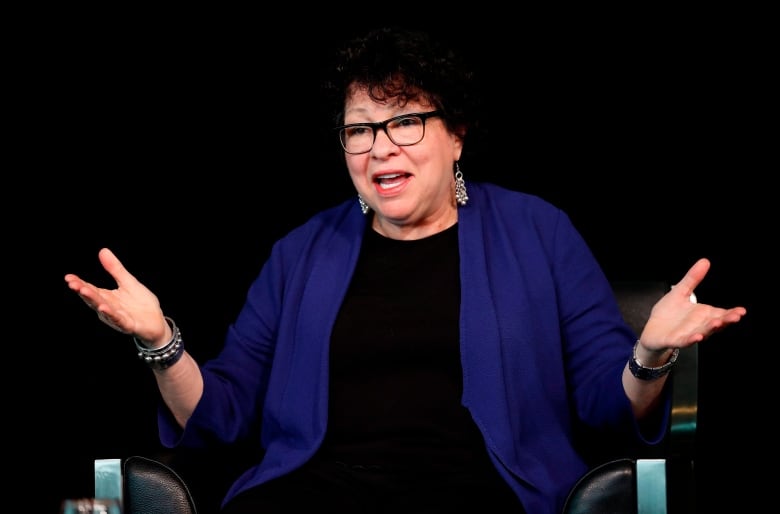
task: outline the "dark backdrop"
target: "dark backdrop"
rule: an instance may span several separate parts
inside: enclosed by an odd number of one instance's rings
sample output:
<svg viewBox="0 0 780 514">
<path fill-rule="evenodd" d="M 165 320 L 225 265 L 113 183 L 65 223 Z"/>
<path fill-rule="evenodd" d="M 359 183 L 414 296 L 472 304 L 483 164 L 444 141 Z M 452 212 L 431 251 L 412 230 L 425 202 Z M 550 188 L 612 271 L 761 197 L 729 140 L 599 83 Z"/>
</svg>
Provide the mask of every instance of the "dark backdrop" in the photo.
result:
<svg viewBox="0 0 780 514">
<path fill-rule="evenodd" d="M 97 24 L 70 13 L 49 13 L 23 40 L 34 57 L 20 60 L 18 83 L 25 100 L 19 131 L 24 158 L 18 168 L 26 208 L 22 223 L 13 223 L 15 269 L 29 268 L 42 283 L 22 324 L 21 345 L 34 365 L 22 383 L 23 395 L 11 390 L 21 433 L 34 439 L 36 472 L 58 478 L 44 488 L 53 506 L 63 497 L 91 495 L 92 460 L 157 449 L 154 380 L 135 357 L 132 342 L 107 328 L 66 288 L 61 276 L 72 271 L 107 287 L 111 283 L 96 261 L 99 248 L 110 246 L 138 278 L 158 294 L 166 313 L 179 322 L 189 349 L 199 361 L 214 355 L 274 240 L 318 211 L 354 194 L 318 94 L 318 72 L 336 42 L 376 21 L 307 26 L 287 20 L 279 26 L 241 13 L 186 13 L 170 16 L 99 14 Z M 747 480 L 741 470 L 763 444 L 752 409 L 773 351 L 757 333 L 762 309 L 754 284 L 766 276 L 761 242 L 766 237 L 762 172 L 768 167 L 761 155 L 770 138 L 760 123 L 765 100 L 760 18 L 744 13 L 656 13 L 650 17 L 621 12 L 608 19 L 593 13 L 584 24 L 578 12 L 510 19 L 491 11 L 484 22 L 463 13 L 457 24 L 417 19 L 459 46 L 476 64 L 487 92 L 487 137 L 476 141 L 462 169 L 468 179 L 486 179 L 542 196 L 568 211 L 611 278 L 661 278 L 674 283 L 700 255 L 713 259 L 713 269 L 697 292 L 701 301 L 726 306 L 744 304 L 750 313 L 743 323 L 701 345 L 700 450 L 697 468 L 706 500 L 746 490 L 757 493 L 760 479 Z"/>
</svg>

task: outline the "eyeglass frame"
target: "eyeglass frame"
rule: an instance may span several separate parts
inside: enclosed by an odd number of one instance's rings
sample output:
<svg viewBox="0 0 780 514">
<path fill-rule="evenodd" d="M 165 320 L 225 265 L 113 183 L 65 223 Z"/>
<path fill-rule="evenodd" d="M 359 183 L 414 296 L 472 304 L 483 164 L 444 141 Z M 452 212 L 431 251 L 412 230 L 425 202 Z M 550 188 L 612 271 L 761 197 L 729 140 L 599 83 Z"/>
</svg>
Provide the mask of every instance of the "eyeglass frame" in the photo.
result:
<svg viewBox="0 0 780 514">
<path fill-rule="evenodd" d="M 424 138 L 427 119 L 433 117 L 441 117 L 444 111 L 438 110 L 433 111 L 408 113 L 395 116 L 380 122 L 367 122 L 347 124 L 335 127 L 334 130 L 338 131 L 340 143 L 345 152 L 351 155 L 358 155 L 370 152 L 372 150 L 375 143 L 379 128 L 384 132 L 392 143 L 397 146 L 412 146 L 420 143 Z M 406 143 L 400 144 L 395 142 L 387 129 L 388 124 L 394 121 L 408 117 L 417 117 L 421 119 L 423 131 L 421 138 L 414 143 Z M 352 127 L 371 127 L 373 134 L 372 143 L 367 150 L 359 152 L 349 152 L 346 148 L 345 144 L 341 136 L 343 130 Z"/>
</svg>

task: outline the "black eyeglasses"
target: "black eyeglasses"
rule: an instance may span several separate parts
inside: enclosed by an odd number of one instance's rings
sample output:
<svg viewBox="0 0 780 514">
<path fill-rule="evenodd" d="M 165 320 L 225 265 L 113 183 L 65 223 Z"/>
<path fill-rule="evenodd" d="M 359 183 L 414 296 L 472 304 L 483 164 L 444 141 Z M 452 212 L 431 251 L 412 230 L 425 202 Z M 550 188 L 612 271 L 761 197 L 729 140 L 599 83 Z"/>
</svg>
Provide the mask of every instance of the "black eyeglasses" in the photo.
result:
<svg viewBox="0 0 780 514">
<path fill-rule="evenodd" d="M 425 122 L 428 118 L 442 115 L 440 110 L 422 113 L 412 113 L 396 116 L 381 122 L 349 124 L 337 127 L 341 144 L 345 151 L 350 154 L 360 154 L 368 152 L 372 149 L 378 130 L 382 129 L 396 146 L 409 146 L 419 143 L 425 136 Z"/>
</svg>

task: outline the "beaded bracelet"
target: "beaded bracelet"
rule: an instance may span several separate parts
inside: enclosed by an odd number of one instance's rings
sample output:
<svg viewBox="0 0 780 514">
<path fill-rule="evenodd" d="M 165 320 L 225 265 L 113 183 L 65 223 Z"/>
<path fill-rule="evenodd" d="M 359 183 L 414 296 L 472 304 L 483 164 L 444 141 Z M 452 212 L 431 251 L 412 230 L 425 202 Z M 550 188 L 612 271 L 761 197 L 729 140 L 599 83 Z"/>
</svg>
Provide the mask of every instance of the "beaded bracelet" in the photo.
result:
<svg viewBox="0 0 780 514">
<path fill-rule="evenodd" d="M 165 316 L 166 321 L 172 329 L 172 336 L 170 341 L 162 347 L 153 349 L 143 345 L 136 337 L 132 337 L 138 351 L 137 357 L 141 360 L 150 368 L 159 370 L 166 369 L 174 364 L 180 359 L 184 352 L 184 346 L 182 341 L 181 332 L 173 320 L 169 317 Z"/>
</svg>

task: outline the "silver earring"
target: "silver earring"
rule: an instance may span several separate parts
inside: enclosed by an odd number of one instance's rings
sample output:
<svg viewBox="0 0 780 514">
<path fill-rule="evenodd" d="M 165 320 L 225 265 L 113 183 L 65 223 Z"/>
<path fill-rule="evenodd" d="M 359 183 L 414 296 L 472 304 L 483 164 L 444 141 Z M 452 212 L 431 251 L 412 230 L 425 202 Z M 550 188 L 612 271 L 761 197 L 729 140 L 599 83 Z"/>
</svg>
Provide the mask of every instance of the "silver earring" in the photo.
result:
<svg viewBox="0 0 780 514">
<path fill-rule="evenodd" d="M 365 216 L 368 212 L 370 208 L 360 195 L 358 195 L 358 199 L 361 210 Z"/>
<path fill-rule="evenodd" d="M 466 188 L 462 173 L 459 167 L 459 164 L 456 160 L 455 165 L 455 192 L 457 203 L 461 206 L 465 206 L 469 199 Z"/>
</svg>

